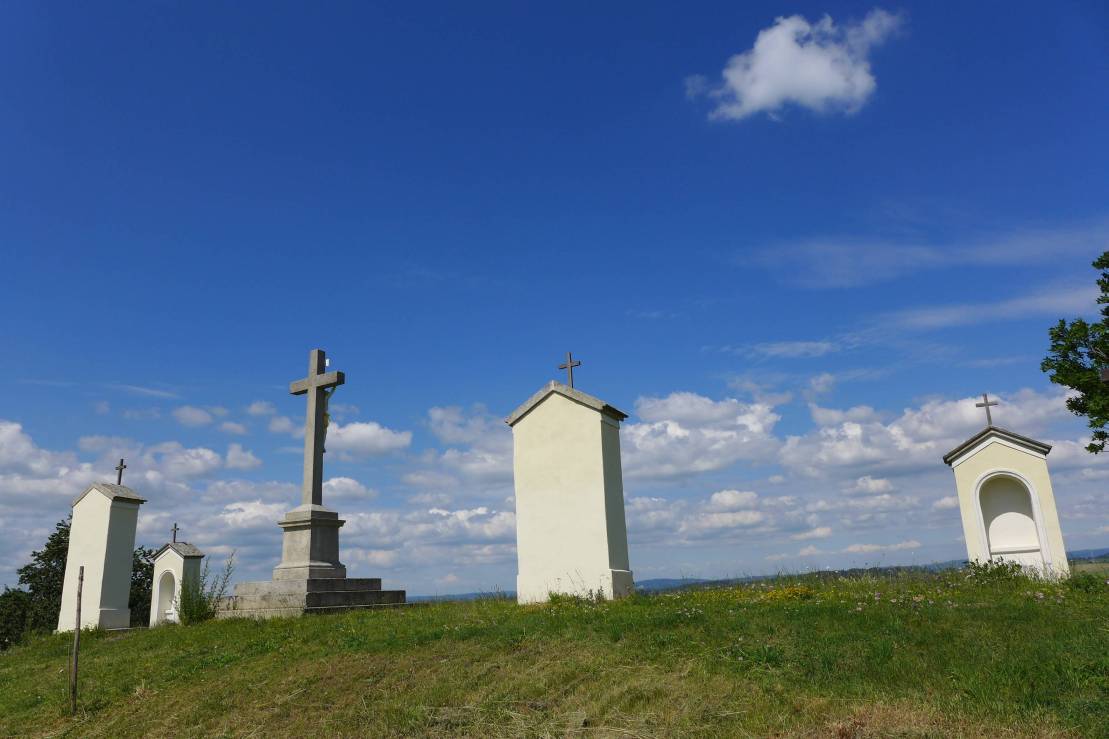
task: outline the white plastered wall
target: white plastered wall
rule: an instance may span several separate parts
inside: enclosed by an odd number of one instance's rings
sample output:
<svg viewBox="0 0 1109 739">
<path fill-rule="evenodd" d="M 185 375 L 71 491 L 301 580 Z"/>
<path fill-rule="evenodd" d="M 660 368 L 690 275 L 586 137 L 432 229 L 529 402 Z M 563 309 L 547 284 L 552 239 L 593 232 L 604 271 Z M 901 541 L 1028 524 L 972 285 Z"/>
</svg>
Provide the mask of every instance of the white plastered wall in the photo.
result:
<svg viewBox="0 0 1109 739">
<path fill-rule="evenodd" d="M 109 498 L 96 490 L 91 490 L 74 505 L 58 626 L 58 631 L 72 631 L 75 623 L 78 577 L 80 565 L 85 567 L 82 594 L 81 627 L 126 628 L 130 626 L 129 599 L 135 537 L 139 505 L 136 501 Z"/>
<path fill-rule="evenodd" d="M 182 584 L 186 578 L 198 583 L 201 572 L 201 557 L 185 558 L 171 548 L 167 548 L 154 560 L 154 565 L 149 626 L 152 627 L 164 623 L 177 621 L 177 610 Z M 168 572 L 173 579 L 167 583 L 165 576 Z M 166 591 L 167 585 L 173 589 Z"/>
<path fill-rule="evenodd" d="M 619 449 L 619 422 L 595 410 L 554 392 L 513 425 L 518 564 L 517 595 L 519 603 L 546 601 L 551 592 L 585 595 L 597 591 L 609 598 L 628 594 L 634 589 L 629 565 Z"/>
<path fill-rule="evenodd" d="M 992 512 L 988 510 L 984 516 L 981 503 L 983 487 L 1027 490 L 1045 572 L 1048 576 L 1064 576 L 1070 573 L 1047 463 L 1046 456 L 1001 439 L 990 438 L 963 454 L 953 465 L 968 556 L 970 561 L 988 561 L 991 557 L 987 524 Z M 1015 554 L 1006 558 L 1015 562 L 1024 559 L 1023 555 Z"/>
</svg>

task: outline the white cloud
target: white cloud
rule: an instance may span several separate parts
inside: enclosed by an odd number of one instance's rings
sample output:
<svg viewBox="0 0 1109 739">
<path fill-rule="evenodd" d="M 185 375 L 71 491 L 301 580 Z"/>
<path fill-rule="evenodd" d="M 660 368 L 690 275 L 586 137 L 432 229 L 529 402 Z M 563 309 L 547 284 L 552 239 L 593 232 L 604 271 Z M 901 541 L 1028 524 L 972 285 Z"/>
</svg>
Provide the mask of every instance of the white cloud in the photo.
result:
<svg viewBox="0 0 1109 739">
<path fill-rule="evenodd" d="M 702 513 L 688 518 L 681 524 L 680 532 L 688 534 L 697 535 L 724 529 L 744 528 L 756 526 L 765 520 L 765 514 L 759 511 L 746 510 L 742 511 L 714 512 Z"/>
<path fill-rule="evenodd" d="M 335 477 L 324 481 L 323 486 L 324 500 L 342 499 L 349 500 L 360 500 L 367 501 L 377 497 L 377 492 L 366 487 L 358 481 L 348 477 Z"/>
<path fill-rule="evenodd" d="M 893 485 L 888 479 L 880 478 L 874 478 L 868 475 L 858 478 L 851 487 L 844 491 L 849 495 L 872 495 L 889 493 L 893 491 Z"/>
<path fill-rule="evenodd" d="M 751 350 L 750 354 L 774 358 L 809 358 L 820 357 L 838 350 L 839 348 L 836 344 L 830 341 L 784 341 L 755 344 Z"/>
<path fill-rule="evenodd" d="M 959 499 L 955 496 L 946 496 L 934 502 L 932 506 L 932 510 L 947 510 L 959 508 Z"/>
<path fill-rule="evenodd" d="M 512 479 L 512 440 L 511 431 L 501 418 L 491 415 L 484 406 L 477 404 L 468 411 L 456 406 L 430 408 L 427 414 L 430 430 L 442 443 L 454 445 L 439 454 L 428 459 L 448 472 L 426 470 L 408 479 L 409 484 L 439 487 L 457 487 L 457 477 L 488 484 L 506 483 Z"/>
<path fill-rule="evenodd" d="M 326 444 L 328 449 L 347 456 L 370 456 L 386 454 L 407 448 L 411 443 L 412 435 L 411 431 L 395 431 L 387 428 L 376 422 L 356 422 L 344 425 L 334 422 L 328 427 Z"/>
<path fill-rule="evenodd" d="M 1085 255 L 1100 253 L 1109 237 L 1109 220 L 1091 223 L 1043 228 L 1020 228 L 993 234 L 975 240 L 949 243 L 932 242 L 876 241 L 867 237 L 849 236 L 838 238 L 772 244 L 757 250 L 744 252 L 736 261 L 743 265 L 752 264 L 774 270 L 786 281 L 806 288 L 823 289 L 849 288 L 882 282 L 927 271 L 961 266 L 970 267 L 1009 266 L 1046 264 L 1063 259 L 1085 259 Z M 1009 306 L 1010 312 L 1021 306 Z"/>
<path fill-rule="evenodd" d="M 1022 318 L 1030 316 L 1060 316 L 1076 314 L 1095 314 L 1097 309 L 1098 288 L 1088 284 L 1074 285 L 1058 285 L 1029 294 L 995 302 L 928 307 L 905 310 L 886 315 L 880 321 L 898 328 L 910 330 L 929 330 Z"/>
<path fill-rule="evenodd" d="M 686 93 L 694 97 L 705 93 L 717 101 L 711 119 L 739 120 L 764 111 L 773 116 L 787 105 L 793 104 L 818 112 L 854 113 L 864 105 L 877 87 L 870 67 L 869 56 L 871 49 L 889 37 L 901 24 L 901 18 L 880 9 L 874 9 L 860 22 L 837 26 L 828 15 L 813 24 L 801 16 L 779 17 L 772 26 L 759 32 L 752 49 L 729 58 L 722 74 L 723 80 L 719 87 L 710 88 L 702 78 L 694 77 L 686 81 Z"/>
<path fill-rule="evenodd" d="M 227 525 L 233 528 L 253 528 L 274 527 L 275 522 L 281 518 L 289 506 L 285 503 L 265 503 L 260 500 L 234 502 L 226 505 L 220 517 Z"/>
<path fill-rule="evenodd" d="M 246 435 L 248 431 L 245 425 L 237 422 L 226 421 L 220 424 L 220 430 L 226 433 L 238 435 Z"/>
<path fill-rule="evenodd" d="M 897 543 L 887 545 L 873 544 L 853 544 L 841 550 L 845 553 L 869 553 L 889 551 L 897 551 L 917 549 L 921 546 L 921 542 L 914 540 L 908 540 Z"/>
<path fill-rule="evenodd" d="M 879 420 L 880 416 L 874 409 L 869 406 L 861 405 L 842 410 L 821 407 L 814 403 L 810 403 L 809 407 L 812 420 L 819 426 L 832 426 L 844 423 L 845 421 L 862 422 Z"/>
<path fill-rule="evenodd" d="M 99 415 L 106 415 L 110 413 L 110 404 L 106 401 L 102 400 L 98 401 L 94 404 L 94 411 Z"/>
<path fill-rule="evenodd" d="M 289 417 L 283 416 L 275 416 L 269 420 L 268 430 L 273 433 L 277 433 L 288 434 L 294 436 L 300 436 L 303 431 L 303 427 L 298 427 Z"/>
<path fill-rule="evenodd" d="M 807 540 L 828 538 L 832 533 L 832 528 L 825 526 L 818 527 L 793 535 L 789 538 L 796 540 Z"/>
<path fill-rule="evenodd" d="M 866 413 L 823 409 L 813 417 L 827 424 L 801 436 L 789 436 L 781 450 L 780 462 L 787 467 L 815 476 L 827 476 L 837 470 L 858 471 L 855 477 L 874 471 L 918 471 L 935 469 L 942 456 L 985 425 L 985 416 L 974 404 L 981 399 L 972 397 L 955 400 L 930 399 L 917 408 L 908 409 L 888 423 L 882 423 L 868 408 Z M 1028 435 L 1042 434 L 1050 423 L 1068 419 L 1070 415 L 1065 406 L 1066 392 L 1062 390 L 1035 391 L 1026 389 L 1016 393 L 998 396 L 1002 404 L 994 412 L 995 422 Z M 1069 453 L 1057 454 L 1053 450 L 1053 459 L 1061 460 Z"/>
<path fill-rule="evenodd" d="M 276 408 L 273 403 L 266 401 L 256 401 L 247 406 L 247 413 L 252 416 L 259 417 L 272 415 L 276 414 Z"/>
<path fill-rule="evenodd" d="M 818 548 L 812 545 L 810 545 L 803 548 L 798 552 L 798 556 L 813 556 L 823 553 Z"/>
<path fill-rule="evenodd" d="M 239 443 L 231 443 L 226 456 L 226 465 L 228 469 L 246 470 L 256 468 L 262 464 L 261 460 L 248 450 L 245 450 Z"/>
<path fill-rule="evenodd" d="M 172 411 L 173 416 L 180 424 L 190 427 L 197 427 L 209 424 L 213 421 L 213 417 L 211 413 L 201 408 L 193 406 L 185 405 L 177 408 Z"/>
<path fill-rule="evenodd" d="M 165 442 L 150 447 L 143 456 L 149 467 L 153 467 L 158 474 L 170 480 L 191 478 L 204 476 L 220 468 L 224 462 L 220 454 L 210 449 L 201 447 L 193 448 L 186 448 L 178 442 Z"/>
<path fill-rule="evenodd" d="M 742 459 L 759 460 L 772 456 L 778 448 L 778 442 L 771 431 L 780 417 L 769 402 L 744 403 L 730 398 L 718 401 L 689 392 L 677 392 L 663 398 L 645 397 L 636 402 L 637 414 L 644 422 L 626 424 L 622 432 L 622 446 L 625 474 L 632 478 L 663 478 L 721 469 Z"/>
<path fill-rule="evenodd" d="M 757 493 L 750 491 L 723 490 L 713 493 L 710 497 L 709 506 L 715 510 L 728 511 L 744 508 L 749 508 L 755 505 L 757 501 Z"/>
</svg>

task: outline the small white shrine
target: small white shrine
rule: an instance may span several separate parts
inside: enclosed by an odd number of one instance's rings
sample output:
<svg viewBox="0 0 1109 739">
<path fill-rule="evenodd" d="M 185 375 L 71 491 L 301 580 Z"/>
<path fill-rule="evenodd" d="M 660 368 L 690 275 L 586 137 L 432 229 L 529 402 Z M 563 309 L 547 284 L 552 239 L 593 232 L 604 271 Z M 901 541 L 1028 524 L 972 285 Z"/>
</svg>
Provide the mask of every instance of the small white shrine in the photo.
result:
<svg viewBox="0 0 1109 739">
<path fill-rule="evenodd" d="M 1062 577 L 1070 574 L 1046 458 L 1052 448 L 1047 444 L 993 425 L 989 409 L 996 404 L 983 395 L 983 402 L 976 405 L 986 408 L 988 426 L 943 457 L 954 473 L 969 561 L 1002 561 L 1019 563 L 1023 568 L 1048 577 Z"/>
<path fill-rule="evenodd" d="M 164 623 L 178 623 L 178 607 L 182 584 L 187 579 L 198 584 L 201 576 L 201 561 L 205 555 L 195 546 L 186 542 L 176 542 L 177 527 L 175 522 L 173 530 L 173 540 L 162 546 L 153 556 L 153 577 L 149 626 L 153 627 Z"/>
<path fill-rule="evenodd" d="M 130 627 L 129 600 L 138 511 L 144 500 L 133 490 L 120 484 L 94 483 L 74 500 L 58 627 L 58 632 L 74 630 L 76 614 L 79 568 L 84 567 L 81 612 L 81 628 L 98 627 L 106 629 Z"/>
<path fill-rule="evenodd" d="M 628 553 L 619 440 L 620 422 L 628 416 L 605 402 L 571 387 L 573 360 L 568 356 L 571 386 L 551 381 L 506 418 L 514 433 L 514 470 L 518 563 L 517 598 L 519 603 L 545 602 L 551 593 L 585 595 L 600 593 L 609 598 L 631 594 L 634 588 Z"/>
</svg>

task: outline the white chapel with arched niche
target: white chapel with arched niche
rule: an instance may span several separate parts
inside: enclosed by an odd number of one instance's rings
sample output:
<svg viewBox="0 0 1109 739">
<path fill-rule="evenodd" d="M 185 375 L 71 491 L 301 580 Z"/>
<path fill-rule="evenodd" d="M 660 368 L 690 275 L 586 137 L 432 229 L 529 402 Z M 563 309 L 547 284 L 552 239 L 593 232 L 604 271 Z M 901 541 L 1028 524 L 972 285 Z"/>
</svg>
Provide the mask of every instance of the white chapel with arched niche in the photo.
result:
<svg viewBox="0 0 1109 739">
<path fill-rule="evenodd" d="M 969 561 L 1001 561 L 1018 563 L 1026 570 L 1048 577 L 1062 577 L 1070 574 L 1047 463 L 1050 445 L 993 425 L 989 407 L 996 404 L 983 395 L 983 403 L 976 404 L 987 409 L 987 426 L 943 457 L 954 473 Z"/>
<path fill-rule="evenodd" d="M 153 558 L 154 565 L 149 626 L 153 627 L 165 623 L 178 623 L 178 605 L 183 581 L 187 578 L 198 583 L 201 575 L 201 564 L 204 554 L 196 547 L 189 543 L 176 541 L 177 526 L 175 522 L 173 532 L 173 541 L 167 543 L 156 552 Z"/>
</svg>

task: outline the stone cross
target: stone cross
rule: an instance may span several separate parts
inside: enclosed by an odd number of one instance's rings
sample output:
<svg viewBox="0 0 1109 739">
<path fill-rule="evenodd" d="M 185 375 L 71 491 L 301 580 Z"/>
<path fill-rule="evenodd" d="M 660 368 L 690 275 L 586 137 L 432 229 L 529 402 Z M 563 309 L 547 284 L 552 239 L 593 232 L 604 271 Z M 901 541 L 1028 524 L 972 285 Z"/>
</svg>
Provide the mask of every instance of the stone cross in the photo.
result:
<svg viewBox="0 0 1109 739">
<path fill-rule="evenodd" d="M 558 366 L 560 370 L 567 370 L 568 374 L 568 384 L 572 389 L 574 386 L 573 373 L 573 369 L 581 365 L 580 361 L 573 360 L 571 352 L 567 352 L 566 358 L 566 362 Z"/>
<path fill-rule="evenodd" d="M 119 462 L 119 465 L 115 468 L 117 472 L 117 485 L 122 485 L 122 478 L 123 470 L 127 468 L 127 465 L 124 464 L 124 460 L 122 457 Z"/>
<path fill-rule="evenodd" d="M 989 401 L 988 394 L 983 394 L 983 402 L 979 403 L 976 403 L 976 407 L 981 408 L 985 408 L 988 426 L 992 426 L 992 419 L 990 409 L 991 406 L 998 406 L 998 401 Z"/>
<path fill-rule="evenodd" d="M 322 505 L 322 481 L 324 444 L 326 432 L 327 390 L 345 383 L 344 373 L 336 371 L 326 372 L 327 361 L 324 350 L 314 349 L 310 351 L 308 377 L 290 384 L 290 393 L 294 395 L 307 394 L 307 408 L 305 428 L 304 469 L 302 505 Z"/>
<path fill-rule="evenodd" d="M 175 521 L 171 530 L 172 534 L 172 542 L 176 543 L 177 539 L 177 535 L 180 530 Z"/>
</svg>

